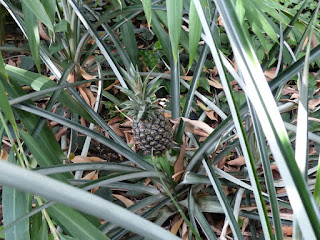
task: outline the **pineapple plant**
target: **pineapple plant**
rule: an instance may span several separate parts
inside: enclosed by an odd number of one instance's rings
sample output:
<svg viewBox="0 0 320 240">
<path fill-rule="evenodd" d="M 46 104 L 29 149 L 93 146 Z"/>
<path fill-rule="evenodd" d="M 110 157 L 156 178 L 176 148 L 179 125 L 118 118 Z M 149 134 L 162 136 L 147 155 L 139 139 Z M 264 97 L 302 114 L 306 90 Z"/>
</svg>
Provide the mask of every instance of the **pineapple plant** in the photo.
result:
<svg viewBox="0 0 320 240">
<path fill-rule="evenodd" d="M 133 123 L 132 128 L 134 138 L 139 149 L 143 150 L 145 155 L 149 154 L 160 155 L 170 149 L 173 137 L 172 130 L 172 126 L 170 121 L 164 117 L 160 107 L 156 103 L 160 100 L 156 98 L 155 94 L 160 88 L 160 82 L 159 80 L 160 76 L 155 78 L 149 82 L 150 74 L 143 81 L 139 73 L 131 68 L 130 73 L 123 71 L 122 72 L 127 84 L 129 85 L 130 89 L 128 89 L 118 86 L 119 89 L 129 97 L 129 99 L 121 104 L 122 110 L 126 112 L 128 117 L 132 118 Z"/>
</svg>

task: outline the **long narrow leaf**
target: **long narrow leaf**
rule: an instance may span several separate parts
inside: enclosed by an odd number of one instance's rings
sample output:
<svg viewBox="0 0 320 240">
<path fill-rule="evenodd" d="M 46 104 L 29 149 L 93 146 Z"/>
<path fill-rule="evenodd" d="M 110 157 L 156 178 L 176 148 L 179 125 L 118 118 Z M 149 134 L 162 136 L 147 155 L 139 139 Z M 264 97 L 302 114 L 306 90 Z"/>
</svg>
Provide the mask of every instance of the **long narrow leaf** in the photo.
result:
<svg viewBox="0 0 320 240">
<path fill-rule="evenodd" d="M 55 82 L 43 75 L 28 71 L 15 67 L 9 65 L 5 65 L 5 68 L 11 81 L 15 81 L 23 85 L 26 85 L 31 87 L 37 91 L 57 86 Z M 92 118 L 86 112 L 75 100 L 70 94 L 63 90 L 58 100 L 64 105 L 71 109 L 75 112 L 87 119 L 92 121 Z M 19 97 L 16 95 L 11 95 L 10 93 L 10 97 L 14 98 Z M 20 96 L 26 94 L 21 92 Z"/>
<path fill-rule="evenodd" d="M 35 63 L 37 67 L 38 72 L 40 72 L 40 47 L 39 49 L 40 44 L 39 23 L 37 18 L 34 14 L 32 10 L 28 7 L 24 1 L 22 1 L 22 6 L 24 14 L 25 25 L 28 38 L 28 43 L 31 50 L 32 56 Z"/>
<path fill-rule="evenodd" d="M 100 40 L 100 38 L 97 32 L 93 27 L 91 23 L 87 20 L 85 16 L 82 12 L 77 4 L 72 0 L 68 0 L 69 3 L 75 11 L 75 12 L 85 27 L 93 38 L 104 56 L 108 62 L 110 66 L 116 75 L 122 86 L 125 87 L 127 86 L 115 64 L 110 57 L 106 49 L 107 48 L 104 42 Z"/>
<path fill-rule="evenodd" d="M 177 64 L 178 58 L 178 50 L 181 30 L 182 20 L 183 0 L 167 0 L 166 3 L 167 10 L 168 26 L 171 43 L 171 47 L 174 59 L 174 64 Z"/>
<path fill-rule="evenodd" d="M 151 23 L 152 15 L 151 6 L 151 2 L 153 1 L 149 0 L 142 0 L 142 3 L 144 11 L 147 21 L 147 22 L 150 27 Z"/>
<path fill-rule="evenodd" d="M 226 78 L 225 74 L 220 57 L 215 44 L 208 25 L 205 19 L 203 11 L 199 1 L 194 1 L 201 21 L 202 22 L 205 34 L 204 38 L 208 45 L 214 58 L 226 96 L 235 125 L 239 138 L 241 147 L 246 163 L 248 170 L 249 177 L 252 184 L 254 195 L 258 209 L 259 213 L 261 216 L 261 222 L 263 230 L 264 235 L 266 239 L 273 239 L 271 227 L 267 214 L 264 200 L 262 196 L 261 187 L 258 180 L 257 173 L 254 162 L 251 150 L 248 145 L 248 141 L 242 122 L 240 114 L 238 107 L 235 103 L 233 92 L 230 83 Z M 233 11 L 233 16 L 237 17 L 234 13 Z"/>
<path fill-rule="evenodd" d="M 193 62 L 194 56 L 197 50 L 199 45 L 200 37 L 202 30 L 202 26 L 194 5 L 193 0 L 190 1 L 189 20 L 189 62 L 188 69 L 190 69 Z"/>
<path fill-rule="evenodd" d="M 47 13 L 46 10 L 43 5 L 39 0 L 24 0 L 22 1 L 29 10 L 42 22 L 52 31 L 54 31 L 53 23 Z"/>
<path fill-rule="evenodd" d="M 277 202 L 275 186 L 274 185 L 272 172 L 269 159 L 267 152 L 267 146 L 265 141 L 265 137 L 263 133 L 262 128 L 260 124 L 254 111 L 252 109 L 252 120 L 258 147 L 259 152 L 264 171 L 265 181 L 266 179 L 266 184 L 269 196 L 269 200 L 273 217 L 273 223 L 275 231 L 275 236 L 277 240 L 283 239 L 283 233 L 282 228 L 281 221 L 278 209 L 278 202 Z M 250 103 L 249 108 L 251 105 Z"/>
<path fill-rule="evenodd" d="M 2 200 L 3 218 L 5 227 L 27 213 L 30 207 L 30 195 L 8 186 L 3 187 Z M 30 240 L 29 225 L 29 219 L 25 219 L 25 220 L 21 222 L 16 224 L 5 232 L 5 239 L 12 240 Z M 9 162 L 15 162 L 14 152 L 12 150 L 9 155 Z"/>
<path fill-rule="evenodd" d="M 220 203 L 229 222 L 233 233 L 234 234 L 236 239 L 243 239 L 243 237 L 241 233 L 237 222 L 233 213 L 229 202 L 223 190 L 222 186 L 212 168 L 210 163 L 209 165 L 206 160 L 203 160 L 202 162 L 206 170 L 211 183 L 216 193 Z"/>
<path fill-rule="evenodd" d="M 294 211 L 296 211 L 300 227 L 305 230 L 303 232 L 304 237 L 313 239 L 320 238 L 320 214 L 300 172 L 295 161 L 293 151 L 282 120 L 264 75 L 246 34 L 242 30 L 237 16 L 233 13 L 235 9 L 232 1 L 227 0 L 225 1 L 215 1 L 224 22 L 238 65 L 246 82 L 248 90 L 248 95 L 253 104 L 259 118 L 260 122 L 263 122 L 262 126 L 269 143 L 278 167 L 286 185 L 287 192 Z"/>
<path fill-rule="evenodd" d="M 0 183 L 6 185 L 39 195 L 45 197 L 46 199 L 56 201 L 61 203 L 78 209 L 79 210 L 115 223 L 130 230 L 148 238 L 155 239 L 176 239 L 180 239 L 169 232 L 158 226 L 132 213 L 131 212 L 101 198 L 82 190 L 57 181 L 36 173 L 22 169 L 6 162 L 0 161 Z M 16 181 L 10 181 L 13 177 Z M 60 214 L 64 214 L 62 211 Z"/>
</svg>

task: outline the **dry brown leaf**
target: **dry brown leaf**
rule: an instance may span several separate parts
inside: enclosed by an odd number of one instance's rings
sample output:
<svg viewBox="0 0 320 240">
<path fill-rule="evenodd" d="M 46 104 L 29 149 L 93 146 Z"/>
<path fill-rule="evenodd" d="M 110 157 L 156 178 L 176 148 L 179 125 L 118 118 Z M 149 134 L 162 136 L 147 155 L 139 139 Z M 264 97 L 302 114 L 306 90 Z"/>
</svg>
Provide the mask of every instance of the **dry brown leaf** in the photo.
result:
<svg viewBox="0 0 320 240">
<path fill-rule="evenodd" d="M 73 83 L 74 81 L 74 74 L 73 73 L 69 73 L 68 77 L 67 78 L 67 82 L 69 83 Z"/>
<path fill-rule="evenodd" d="M 238 72 L 238 68 L 235 58 L 232 62 L 234 68 L 236 72 Z"/>
<path fill-rule="evenodd" d="M 191 81 L 193 77 L 194 76 L 183 76 L 179 77 L 187 81 Z"/>
<path fill-rule="evenodd" d="M 227 196 L 231 193 L 228 186 L 222 186 L 222 188 L 226 196 Z"/>
<path fill-rule="evenodd" d="M 81 116 L 80 121 L 81 125 L 86 126 L 86 120 L 82 117 Z"/>
<path fill-rule="evenodd" d="M 8 65 L 12 66 L 17 67 L 17 64 L 10 58 L 8 61 Z"/>
<path fill-rule="evenodd" d="M 16 62 L 17 66 L 20 66 L 21 61 L 22 63 L 20 56 L 18 56 Z M 21 57 L 23 56 L 22 54 Z"/>
<path fill-rule="evenodd" d="M 125 136 L 123 132 L 119 129 L 120 125 L 120 123 L 114 123 L 116 124 L 109 125 L 115 133 L 117 133 L 120 137 L 124 137 Z"/>
<path fill-rule="evenodd" d="M 203 130 L 209 134 L 210 134 L 215 130 L 212 128 L 207 124 L 203 122 L 195 120 L 191 120 L 186 118 L 182 118 L 185 122 L 190 124 L 195 127 L 199 128 Z"/>
<path fill-rule="evenodd" d="M 123 120 L 123 118 L 119 116 L 117 116 L 113 117 L 113 118 L 109 120 L 108 124 L 111 125 L 115 123 L 117 123 Z"/>
<path fill-rule="evenodd" d="M 85 67 L 95 60 L 95 56 L 93 55 L 91 55 L 87 60 L 84 65 Z"/>
<path fill-rule="evenodd" d="M 297 93 L 293 93 L 290 98 L 291 99 L 299 99 L 299 94 Z"/>
<path fill-rule="evenodd" d="M 94 107 L 96 100 L 96 98 L 90 90 L 89 88 L 83 88 L 84 91 L 87 95 L 89 99 L 91 104 L 89 105 L 93 108 Z"/>
<path fill-rule="evenodd" d="M 25 91 L 32 91 L 34 89 L 28 86 L 24 86 L 21 88 Z"/>
<path fill-rule="evenodd" d="M 215 112 L 212 110 L 207 111 L 205 112 L 209 119 L 210 118 L 211 120 L 218 121 L 216 117 L 214 115 Z"/>
<path fill-rule="evenodd" d="M 86 80 L 89 80 L 96 79 L 96 76 L 91 75 L 86 72 L 85 71 L 83 68 L 80 68 L 80 73 L 82 77 Z"/>
<path fill-rule="evenodd" d="M 278 171 L 278 168 L 276 164 L 271 164 L 270 166 L 271 170 L 275 170 Z"/>
<path fill-rule="evenodd" d="M 175 180 L 178 178 L 179 180 L 184 172 L 184 170 L 181 171 L 176 173 L 172 175 L 172 180 L 173 178 L 175 182 L 178 182 L 178 180 Z"/>
<path fill-rule="evenodd" d="M 187 222 L 183 222 L 182 229 L 182 239 L 185 240 L 189 240 L 188 234 L 189 236 L 188 231 L 188 227 L 186 223 Z"/>
<path fill-rule="evenodd" d="M 81 96 L 82 96 L 88 105 L 90 105 L 90 100 L 87 95 L 83 88 L 78 88 Z"/>
<path fill-rule="evenodd" d="M 118 79 L 116 80 L 110 85 L 103 90 L 108 91 L 111 89 L 120 82 L 119 81 Z"/>
<path fill-rule="evenodd" d="M 40 21 L 39 23 L 39 33 L 41 38 L 49 41 L 50 39 L 46 33 L 43 29 L 43 27 Z"/>
<path fill-rule="evenodd" d="M 308 117 L 308 120 L 311 121 L 319 122 L 320 124 L 320 119 L 311 117 Z"/>
<path fill-rule="evenodd" d="M 8 161 L 8 153 L 5 149 L 1 148 L 0 160 Z"/>
<path fill-rule="evenodd" d="M 143 184 L 144 186 L 148 186 L 151 181 L 151 179 L 150 178 L 146 178 L 145 182 Z"/>
<path fill-rule="evenodd" d="M 64 133 L 69 129 L 66 127 L 64 127 L 60 129 L 55 135 L 56 140 L 59 141 L 61 137 L 62 135 L 63 137 Z"/>
<path fill-rule="evenodd" d="M 195 129 L 195 127 L 188 123 L 187 123 L 185 128 L 185 132 L 193 133 L 193 134 L 204 137 L 205 140 L 209 135 L 209 134 L 204 131 L 200 129 Z"/>
<path fill-rule="evenodd" d="M 163 113 L 166 119 L 167 118 L 171 118 L 171 114 L 167 112 L 163 112 Z"/>
<path fill-rule="evenodd" d="M 99 171 L 95 171 L 97 172 L 92 176 L 91 180 L 97 180 L 99 175 Z M 96 187 L 91 189 L 91 193 L 93 193 L 99 189 L 99 187 Z"/>
<path fill-rule="evenodd" d="M 264 71 L 264 75 L 269 79 L 267 80 L 272 80 L 275 76 L 276 71 L 276 67 L 275 67 L 273 68 L 272 68 L 269 70 Z"/>
<path fill-rule="evenodd" d="M 314 48 L 318 46 L 317 40 L 315 34 L 312 35 L 311 44 L 313 48 Z"/>
<path fill-rule="evenodd" d="M 292 236 L 293 231 L 293 227 L 291 226 L 282 226 L 283 234 L 286 236 Z"/>
<path fill-rule="evenodd" d="M 246 229 L 249 224 L 249 218 L 245 218 L 243 219 L 242 230 L 242 234 L 243 236 Z"/>
<path fill-rule="evenodd" d="M 233 160 L 231 160 L 227 162 L 229 164 L 227 165 L 237 166 L 241 166 L 245 165 L 245 158 L 242 156 L 239 157 Z"/>
<path fill-rule="evenodd" d="M 209 108 L 202 103 L 201 101 L 197 100 L 197 106 L 199 106 L 202 110 L 207 111 L 209 111 L 211 109 Z"/>
<path fill-rule="evenodd" d="M 250 211 L 248 212 L 253 211 L 257 209 L 257 206 L 244 206 L 240 207 L 241 210 Z"/>
<path fill-rule="evenodd" d="M 280 188 L 282 189 L 277 190 L 277 194 L 286 193 L 286 189 L 284 188 Z"/>
<path fill-rule="evenodd" d="M 308 35 L 305 39 L 305 40 L 302 47 L 302 51 L 303 51 L 305 47 L 308 42 L 309 38 L 309 37 Z"/>
<path fill-rule="evenodd" d="M 120 125 L 123 127 L 127 127 L 131 128 L 132 126 L 132 121 L 128 119 L 127 119 L 124 121 L 125 122 Z"/>
<path fill-rule="evenodd" d="M 216 166 L 217 168 L 222 169 L 227 161 L 228 157 L 229 156 L 226 156 L 221 159 L 223 160 L 220 160 Z"/>
<path fill-rule="evenodd" d="M 125 138 L 128 145 L 132 145 L 133 146 L 132 148 L 135 152 L 135 142 L 134 138 L 130 132 L 126 131 L 124 131 Z"/>
<path fill-rule="evenodd" d="M 293 213 L 280 213 L 280 216 L 281 218 L 293 220 Z M 270 215 L 271 217 L 271 214 Z"/>
<path fill-rule="evenodd" d="M 214 87 L 215 88 L 219 89 L 223 89 L 223 87 L 221 83 L 217 80 L 212 78 L 211 80 L 208 80 L 209 85 Z"/>
<path fill-rule="evenodd" d="M 92 171 L 87 174 L 82 178 L 80 179 L 85 180 L 91 180 L 94 176 L 96 173 L 96 171 Z"/>
<path fill-rule="evenodd" d="M 74 163 L 80 163 L 95 162 L 101 162 L 102 160 L 101 158 L 97 157 L 88 157 L 77 155 L 79 156 L 76 156 L 72 159 L 70 160 Z"/>
<path fill-rule="evenodd" d="M 317 107 L 320 103 L 320 98 L 317 98 L 313 99 L 308 102 L 308 106 L 310 110 L 313 110 L 317 108 Z"/>
<path fill-rule="evenodd" d="M 186 144 L 185 137 L 183 137 L 183 141 L 180 152 L 179 156 L 177 160 L 174 165 L 174 173 L 175 173 L 172 177 L 175 182 L 179 182 L 179 181 L 181 178 L 184 169 L 184 165 L 183 164 L 185 156 L 186 148 Z M 178 174 L 179 173 L 181 174 Z"/>
<path fill-rule="evenodd" d="M 217 24 L 220 26 L 224 27 L 224 24 L 221 16 L 219 16 L 218 19 Z"/>
<path fill-rule="evenodd" d="M 189 30 L 187 26 L 183 25 L 181 27 L 187 32 L 189 32 Z"/>
<path fill-rule="evenodd" d="M 135 203 L 131 200 L 127 198 L 122 195 L 116 194 L 112 194 L 113 196 L 125 204 L 126 207 L 129 207 Z"/>
<path fill-rule="evenodd" d="M 218 75 L 218 71 L 215 65 L 213 68 L 214 69 L 210 69 L 206 70 L 210 73 L 210 76 L 214 77 Z"/>
<path fill-rule="evenodd" d="M 282 94 L 282 95 L 295 94 L 299 94 L 299 92 L 295 89 L 291 87 L 287 87 L 283 89 Z"/>
<path fill-rule="evenodd" d="M 183 219 L 181 216 L 178 220 L 174 220 L 177 218 L 175 218 L 172 223 L 171 233 L 175 235 L 177 234 L 179 230 L 182 223 L 183 223 Z"/>
</svg>

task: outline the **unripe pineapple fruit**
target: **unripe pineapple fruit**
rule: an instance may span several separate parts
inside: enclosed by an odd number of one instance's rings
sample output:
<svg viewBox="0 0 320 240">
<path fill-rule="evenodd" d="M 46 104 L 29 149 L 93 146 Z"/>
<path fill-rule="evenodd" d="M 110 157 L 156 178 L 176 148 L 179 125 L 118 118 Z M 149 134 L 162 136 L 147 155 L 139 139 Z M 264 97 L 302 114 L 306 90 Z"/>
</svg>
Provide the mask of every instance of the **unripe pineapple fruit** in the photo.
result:
<svg viewBox="0 0 320 240">
<path fill-rule="evenodd" d="M 130 74 L 124 71 L 122 71 L 126 81 L 131 89 L 126 89 L 122 87 L 117 87 L 131 99 L 124 102 L 120 105 L 123 111 L 126 111 L 128 116 L 133 118 L 133 134 L 136 142 L 139 148 L 144 151 L 144 154 L 160 155 L 169 150 L 171 145 L 173 136 L 172 133 L 172 126 L 169 120 L 165 118 L 158 105 L 154 104 L 159 100 L 155 98 L 155 93 L 159 90 L 160 86 L 159 77 L 155 78 L 149 82 L 149 74 L 143 82 L 138 72 L 133 70 L 133 67 Z"/>
<path fill-rule="evenodd" d="M 166 151 L 170 149 L 172 140 L 172 126 L 170 122 L 164 116 L 162 112 L 156 112 L 154 116 L 149 119 L 142 120 L 138 121 L 134 121 L 133 125 L 133 129 L 134 137 L 139 148 L 143 150 L 145 154 L 149 154 L 153 153 L 153 155 L 159 155 Z"/>
</svg>

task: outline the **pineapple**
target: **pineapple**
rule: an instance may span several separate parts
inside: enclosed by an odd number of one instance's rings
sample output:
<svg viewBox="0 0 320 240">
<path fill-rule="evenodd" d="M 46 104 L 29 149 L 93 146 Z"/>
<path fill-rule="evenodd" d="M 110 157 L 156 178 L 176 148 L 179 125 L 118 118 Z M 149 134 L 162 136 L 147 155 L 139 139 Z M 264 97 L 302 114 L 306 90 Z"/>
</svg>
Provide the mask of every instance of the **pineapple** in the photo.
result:
<svg viewBox="0 0 320 240">
<path fill-rule="evenodd" d="M 135 141 L 139 148 L 144 151 L 144 154 L 160 155 L 169 150 L 172 142 L 172 126 L 169 120 L 165 118 L 159 107 L 156 103 L 159 100 L 155 97 L 155 93 L 159 90 L 160 86 L 159 77 L 155 78 L 149 82 L 149 74 L 143 82 L 137 71 L 131 71 L 131 75 L 123 70 L 123 75 L 131 90 L 119 86 L 118 88 L 130 98 L 130 100 L 126 101 L 121 104 L 122 110 L 126 111 L 128 116 L 133 118 L 133 126 L 132 128 Z"/>
</svg>

